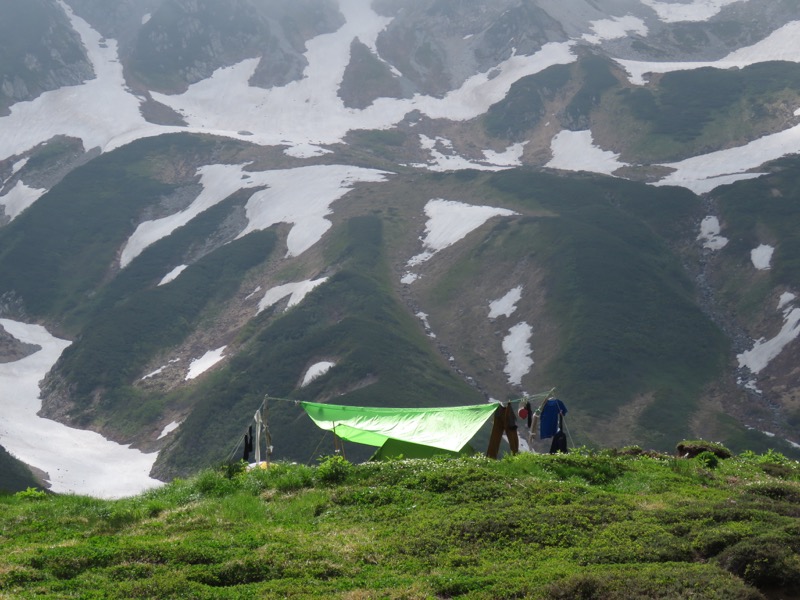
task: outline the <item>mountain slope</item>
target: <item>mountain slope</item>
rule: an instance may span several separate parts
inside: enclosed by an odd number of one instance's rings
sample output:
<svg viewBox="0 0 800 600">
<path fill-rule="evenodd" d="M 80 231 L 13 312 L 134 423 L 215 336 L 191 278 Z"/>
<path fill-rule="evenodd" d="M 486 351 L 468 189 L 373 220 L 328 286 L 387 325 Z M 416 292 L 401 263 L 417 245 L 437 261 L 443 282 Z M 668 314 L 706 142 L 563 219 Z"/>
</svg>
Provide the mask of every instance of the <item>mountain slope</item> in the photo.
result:
<svg viewBox="0 0 800 600">
<path fill-rule="evenodd" d="M 569 407 L 574 443 L 592 445 L 643 444 L 665 450 L 675 438 L 703 436 L 743 448 L 797 452 L 798 328 L 797 157 L 800 147 L 800 52 L 792 41 L 800 31 L 793 2 L 616 0 L 610 3 L 503 0 L 495 3 L 395 0 L 303 2 L 124 0 L 113 11 L 97 0 L 42 1 L 15 8 L 7 45 L 0 66 L 0 181 L 0 317 L 44 325 L 63 342 L 63 351 L 40 368 L 42 416 L 94 431 L 146 453 L 160 478 L 182 475 L 230 457 L 254 412 L 269 395 L 275 456 L 307 461 L 322 437 L 291 401 L 308 400 L 377 405 L 422 406 L 514 399 L 555 388 Z M 33 463 L 37 458 L 0 436 L 14 454 Z"/>
</svg>

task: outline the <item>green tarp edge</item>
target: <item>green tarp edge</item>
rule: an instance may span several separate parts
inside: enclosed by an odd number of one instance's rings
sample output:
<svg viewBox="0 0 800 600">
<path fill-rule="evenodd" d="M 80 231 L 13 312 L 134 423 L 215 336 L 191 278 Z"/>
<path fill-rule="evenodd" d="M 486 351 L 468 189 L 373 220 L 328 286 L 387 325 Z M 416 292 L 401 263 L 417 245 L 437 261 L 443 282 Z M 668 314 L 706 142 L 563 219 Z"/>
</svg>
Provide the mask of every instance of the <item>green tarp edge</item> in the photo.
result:
<svg viewBox="0 0 800 600">
<path fill-rule="evenodd" d="M 317 426 L 324 430 L 332 431 L 341 439 L 362 444 L 380 447 L 389 439 L 412 443 L 459 453 L 498 407 L 495 403 L 464 406 L 429 408 L 395 408 L 346 406 L 307 402 L 299 403 Z"/>
</svg>

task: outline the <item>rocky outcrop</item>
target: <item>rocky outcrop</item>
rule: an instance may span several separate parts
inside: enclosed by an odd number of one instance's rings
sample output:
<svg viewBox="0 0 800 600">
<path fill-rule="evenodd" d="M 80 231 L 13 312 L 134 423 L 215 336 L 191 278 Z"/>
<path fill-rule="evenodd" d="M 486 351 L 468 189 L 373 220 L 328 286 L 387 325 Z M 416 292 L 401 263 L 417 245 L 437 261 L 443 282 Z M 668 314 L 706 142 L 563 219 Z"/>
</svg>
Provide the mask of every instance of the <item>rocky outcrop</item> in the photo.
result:
<svg viewBox="0 0 800 600">
<path fill-rule="evenodd" d="M 13 103 L 34 99 L 43 92 L 70 85 L 75 85 L 93 77 L 93 71 L 80 39 L 71 26 L 63 10 L 54 3 L 43 0 L 26 0 L 26 2 L 14 2 L 3 8 L 3 15 L 0 21 L 0 37 L 2 44 L 0 67 L 0 114 L 4 114 Z"/>
<path fill-rule="evenodd" d="M 355 38 L 351 45 L 350 54 L 351 60 L 345 71 L 339 93 L 346 107 L 364 109 L 380 97 L 404 98 L 412 96 L 407 82 L 393 74 L 389 65 L 381 60 L 365 45 Z"/>
<path fill-rule="evenodd" d="M 458 2 L 451 0 L 430 0 L 410 4 L 396 0 L 377 0 L 372 7 L 381 14 L 390 16 L 394 19 L 378 38 L 377 47 L 381 58 L 392 64 L 418 92 L 440 97 L 477 73 L 488 71 L 513 54 L 534 54 L 546 42 L 566 39 L 563 29 L 541 9 L 533 4 L 516 0 L 505 0 L 489 3 L 473 0 Z"/>
<path fill-rule="evenodd" d="M 266 87 L 282 85 L 300 78 L 306 65 L 305 42 L 318 35 L 336 30 L 344 21 L 333 0 L 301 0 L 293 2 L 237 0 L 223 4 L 214 0 L 165 0 L 140 28 L 131 48 L 128 74 L 151 88 L 166 91 L 177 91 L 210 75 L 218 68 L 235 64 L 247 58 L 259 58 L 260 62 L 251 81 L 254 85 Z"/>
<path fill-rule="evenodd" d="M 15 362 L 32 354 L 41 349 L 38 345 L 25 343 L 21 342 L 6 332 L 4 328 L 0 324 L 0 363 Z"/>
</svg>

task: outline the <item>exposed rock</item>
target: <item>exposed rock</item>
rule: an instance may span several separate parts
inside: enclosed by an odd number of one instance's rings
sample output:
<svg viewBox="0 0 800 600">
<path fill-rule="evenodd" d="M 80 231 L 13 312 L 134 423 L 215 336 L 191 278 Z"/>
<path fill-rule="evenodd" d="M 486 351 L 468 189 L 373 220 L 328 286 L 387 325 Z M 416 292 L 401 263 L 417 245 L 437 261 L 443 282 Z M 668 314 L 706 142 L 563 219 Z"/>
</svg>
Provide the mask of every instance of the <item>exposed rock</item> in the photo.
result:
<svg viewBox="0 0 800 600">
<path fill-rule="evenodd" d="M 301 0 L 290 3 L 275 1 L 236 0 L 223 5 L 215 0 L 164 0 L 146 23 L 139 28 L 137 38 L 131 42 L 129 73 L 135 80 L 146 83 L 150 88 L 166 91 L 180 91 L 188 85 L 209 77 L 216 69 L 238 63 L 247 58 L 261 59 L 252 79 L 254 85 L 266 87 L 283 85 L 300 78 L 307 63 L 304 54 L 306 41 L 320 34 L 334 31 L 344 22 L 333 0 Z"/>
<path fill-rule="evenodd" d="M 354 39 L 351 45 L 350 54 L 351 60 L 345 71 L 339 92 L 339 96 L 343 99 L 345 106 L 353 108 L 364 109 L 380 97 L 404 98 L 412 96 L 408 85 L 403 86 L 403 80 L 393 74 L 389 66 L 378 58 L 369 48 L 358 40 Z"/>
<path fill-rule="evenodd" d="M 473 0 L 458 2 L 451 0 L 431 0 L 413 3 L 399 2 L 395 0 L 379 0 L 373 5 L 377 12 L 393 16 L 393 20 L 378 38 L 377 47 L 381 58 L 393 65 L 419 92 L 440 97 L 477 73 L 486 72 L 513 54 L 534 54 L 545 42 L 566 39 L 561 27 L 538 7 L 515 0 L 505 0 L 489 3 Z"/>
<path fill-rule="evenodd" d="M 0 20 L 0 37 L 3 41 L 3 55 L 7 58 L 0 62 L 0 114 L 6 113 L 9 106 L 17 102 L 30 100 L 47 91 L 70 85 L 76 85 L 93 77 L 93 70 L 77 33 L 72 28 L 65 13 L 57 4 L 43 0 L 28 0 L 11 3 L 3 8 L 3 16 Z"/>
<path fill-rule="evenodd" d="M 4 328 L 0 324 L 0 363 L 4 363 L 15 362 L 24 358 L 40 350 L 40 346 L 33 344 L 24 343 L 7 333 Z"/>
</svg>

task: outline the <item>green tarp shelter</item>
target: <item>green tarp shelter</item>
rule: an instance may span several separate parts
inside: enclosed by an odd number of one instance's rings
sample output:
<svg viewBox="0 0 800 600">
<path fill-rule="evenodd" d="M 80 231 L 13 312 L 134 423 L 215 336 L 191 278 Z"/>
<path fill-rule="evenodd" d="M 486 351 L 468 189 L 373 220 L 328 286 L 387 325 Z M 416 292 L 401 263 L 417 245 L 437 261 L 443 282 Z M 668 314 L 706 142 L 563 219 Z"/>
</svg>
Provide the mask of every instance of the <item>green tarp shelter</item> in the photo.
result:
<svg viewBox="0 0 800 600">
<path fill-rule="evenodd" d="M 301 405 L 311 418 L 321 429 L 334 432 L 341 439 L 380 448 L 372 459 L 393 457 L 420 458 L 443 454 L 455 454 L 472 453 L 469 441 L 493 413 L 498 405 L 493 403 L 465 406 L 430 408 L 383 408 L 344 406 L 301 401 Z"/>
</svg>

